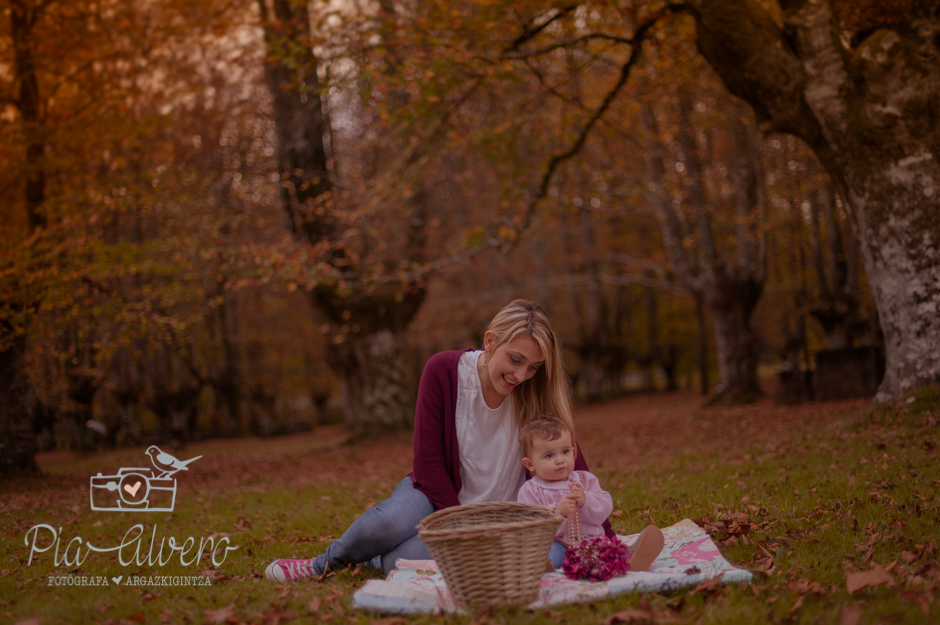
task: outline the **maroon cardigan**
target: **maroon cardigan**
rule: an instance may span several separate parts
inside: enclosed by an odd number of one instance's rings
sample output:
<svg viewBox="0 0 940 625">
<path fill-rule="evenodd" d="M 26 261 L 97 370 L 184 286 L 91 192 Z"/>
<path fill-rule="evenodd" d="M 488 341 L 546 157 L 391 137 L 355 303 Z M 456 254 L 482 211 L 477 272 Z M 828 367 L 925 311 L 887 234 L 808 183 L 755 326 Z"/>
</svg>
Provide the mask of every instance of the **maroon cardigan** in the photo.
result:
<svg viewBox="0 0 940 625">
<path fill-rule="evenodd" d="M 471 350 L 455 350 L 437 353 L 429 359 L 424 369 L 420 382 L 416 407 L 413 449 L 414 453 L 413 470 L 410 475 L 414 487 L 424 494 L 436 510 L 460 504 L 457 494 L 461 488 L 459 456 L 456 428 L 456 412 L 458 377 L 458 362 L 463 353 Z M 585 471 L 589 470 L 579 447 L 574 469 Z M 608 519 L 603 524 L 607 536 L 615 536 Z"/>
</svg>

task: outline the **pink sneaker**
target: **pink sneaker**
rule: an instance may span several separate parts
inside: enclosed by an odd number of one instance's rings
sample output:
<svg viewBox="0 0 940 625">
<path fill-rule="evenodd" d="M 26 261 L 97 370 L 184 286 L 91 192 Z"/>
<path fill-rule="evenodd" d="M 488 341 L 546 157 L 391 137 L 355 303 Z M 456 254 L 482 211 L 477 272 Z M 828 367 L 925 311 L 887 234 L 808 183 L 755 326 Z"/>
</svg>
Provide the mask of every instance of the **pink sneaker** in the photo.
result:
<svg viewBox="0 0 940 625">
<path fill-rule="evenodd" d="M 296 581 L 309 577 L 319 577 L 323 572 L 317 570 L 314 564 L 314 560 L 306 559 L 281 559 L 271 562 L 265 569 L 265 579 L 282 583 Z"/>
</svg>

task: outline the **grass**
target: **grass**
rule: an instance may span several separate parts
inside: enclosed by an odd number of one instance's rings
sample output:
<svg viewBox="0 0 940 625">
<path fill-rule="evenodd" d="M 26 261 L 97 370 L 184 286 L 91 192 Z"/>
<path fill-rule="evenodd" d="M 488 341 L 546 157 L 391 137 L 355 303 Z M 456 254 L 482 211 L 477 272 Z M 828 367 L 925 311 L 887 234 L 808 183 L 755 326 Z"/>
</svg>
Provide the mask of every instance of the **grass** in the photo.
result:
<svg viewBox="0 0 940 625">
<path fill-rule="evenodd" d="M 503 610 L 484 616 L 410 616 L 406 622 L 501 623 L 693 622 L 918 623 L 940 620 L 933 598 L 940 578 L 935 537 L 940 520 L 940 475 L 936 453 L 940 412 L 940 388 L 925 388 L 896 402 L 835 415 L 820 403 L 818 419 L 808 418 L 788 428 L 789 411 L 773 412 L 778 434 L 761 436 L 761 422 L 747 432 L 746 442 L 726 443 L 738 417 L 733 412 L 707 426 L 716 409 L 695 412 L 687 421 L 692 434 L 711 431 L 715 441 L 683 456 L 681 449 L 652 461 L 646 457 L 615 458 L 608 427 L 624 432 L 630 416 L 585 418 L 580 440 L 587 450 L 603 450 L 604 462 L 594 462 L 595 471 L 616 501 L 615 530 L 630 534 L 649 522 L 665 526 L 690 517 L 706 527 L 731 563 L 755 571 L 753 584 L 647 596 L 627 595 L 600 602 L 560 607 L 545 611 Z M 340 572 L 325 580 L 279 585 L 259 579 L 265 564 L 274 558 L 318 554 L 362 509 L 386 495 L 410 466 L 410 436 L 396 435 L 352 447 L 343 446 L 343 431 L 333 427 L 280 439 L 199 443 L 177 453 L 181 459 L 203 454 L 188 475 L 181 475 L 175 511 L 144 514 L 89 511 L 87 476 L 135 464 L 142 450 L 125 450 L 81 458 L 50 456 L 44 460 L 45 477 L 0 484 L 4 538 L 0 552 L 0 622 L 114 623 L 239 622 L 276 623 L 317 620 L 352 623 L 403 623 L 350 609 L 352 593 L 367 579 L 379 576 L 367 569 Z M 28 566 L 27 530 L 40 522 L 61 529 L 60 555 L 75 536 L 100 547 L 115 547 L 133 524 L 143 523 L 146 553 L 156 527 L 155 547 L 172 536 L 180 544 L 188 537 L 228 538 L 237 548 L 216 568 L 208 557 L 184 567 L 178 556 L 163 566 L 121 565 L 115 553 L 89 554 L 82 564 L 55 564 L 52 550 L 35 556 Z M 48 586 L 49 576 L 144 577 L 200 576 L 210 577 L 212 586 Z M 877 568 L 886 569 L 891 582 L 849 594 L 846 575 Z M 769 407 L 757 407 L 751 415 L 772 414 Z"/>
</svg>

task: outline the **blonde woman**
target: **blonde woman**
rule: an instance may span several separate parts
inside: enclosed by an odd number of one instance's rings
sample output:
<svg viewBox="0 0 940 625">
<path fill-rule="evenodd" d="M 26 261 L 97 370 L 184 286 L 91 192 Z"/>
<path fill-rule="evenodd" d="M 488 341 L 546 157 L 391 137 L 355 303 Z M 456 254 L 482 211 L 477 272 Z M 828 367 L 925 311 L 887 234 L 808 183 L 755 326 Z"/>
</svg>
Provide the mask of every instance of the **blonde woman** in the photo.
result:
<svg viewBox="0 0 940 625">
<path fill-rule="evenodd" d="M 264 573 L 268 579 L 284 583 L 322 574 L 326 568 L 336 569 L 360 562 L 387 573 L 395 567 L 396 558 L 429 559 L 431 554 L 417 535 L 416 524 L 436 510 L 456 505 L 487 501 L 513 501 L 526 478 L 517 437 L 522 423 L 549 413 L 564 423 L 569 432 L 574 432 L 568 384 L 564 370 L 561 345 L 545 312 L 533 302 L 517 299 L 499 311 L 490 323 L 484 337 L 483 350 L 460 350 L 437 353 L 427 361 L 419 386 L 415 417 L 413 472 L 396 486 L 390 498 L 365 511 L 324 553 L 312 559 L 278 559 L 268 565 Z M 588 471 L 581 452 L 577 454 L 576 469 Z M 614 536 L 608 521 L 603 522 L 606 534 Z"/>
</svg>

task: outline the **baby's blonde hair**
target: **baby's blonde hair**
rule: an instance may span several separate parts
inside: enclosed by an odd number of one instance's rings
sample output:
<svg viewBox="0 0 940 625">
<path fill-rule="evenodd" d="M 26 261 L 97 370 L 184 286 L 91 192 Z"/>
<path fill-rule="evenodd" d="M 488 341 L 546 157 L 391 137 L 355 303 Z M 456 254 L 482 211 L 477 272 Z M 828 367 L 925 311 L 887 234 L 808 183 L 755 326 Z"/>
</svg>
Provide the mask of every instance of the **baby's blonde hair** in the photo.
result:
<svg viewBox="0 0 940 625">
<path fill-rule="evenodd" d="M 560 420 L 550 415 L 542 415 L 524 423 L 520 429 L 519 440 L 524 456 L 530 457 L 530 452 L 535 440 L 540 439 L 551 441 L 559 439 L 564 433 L 568 432 L 571 436 L 571 442 L 576 454 L 576 450 L 573 431 L 569 428 Z"/>
</svg>

